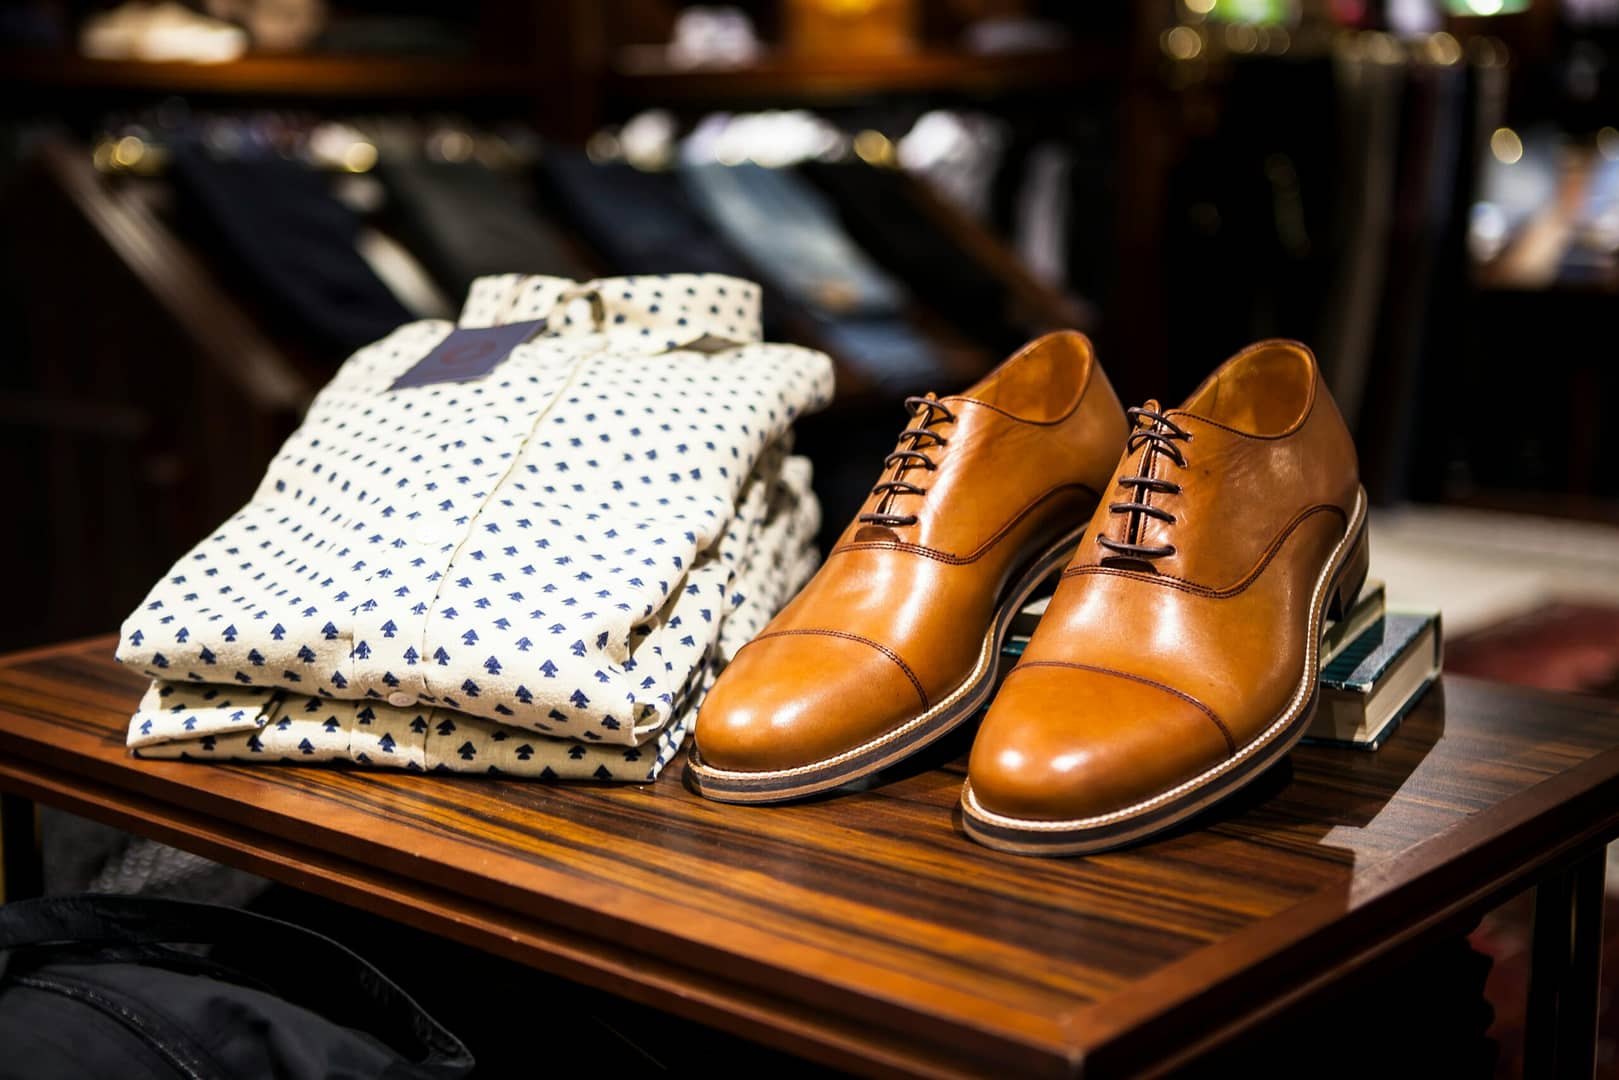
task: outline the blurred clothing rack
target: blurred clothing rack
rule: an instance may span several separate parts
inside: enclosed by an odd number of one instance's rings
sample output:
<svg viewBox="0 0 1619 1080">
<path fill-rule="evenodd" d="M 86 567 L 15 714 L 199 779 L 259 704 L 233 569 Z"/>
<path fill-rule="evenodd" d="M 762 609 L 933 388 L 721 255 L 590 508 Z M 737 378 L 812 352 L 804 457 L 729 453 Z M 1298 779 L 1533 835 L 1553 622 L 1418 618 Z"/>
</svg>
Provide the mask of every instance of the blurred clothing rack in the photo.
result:
<svg viewBox="0 0 1619 1080">
<path fill-rule="evenodd" d="M 50 140 L 7 185 L 0 212 L 16 242 L 2 251 L 16 335 L 23 341 L 0 389 L 0 437 L 24 487 L 29 527 L 15 529 L 22 609 L 32 613 L 24 632 L 31 638 L 76 635 L 103 623 L 106 607 L 138 599 L 143 579 L 163 570 L 176 550 L 198 537 L 248 495 L 269 456 L 295 425 L 315 386 L 136 196 L 107 188 L 81 145 Z M 30 252 L 71 250 L 74 257 L 41 259 Z"/>
<path fill-rule="evenodd" d="M 918 3 L 904 48 L 815 48 L 796 40 L 785 3 L 743 3 L 759 41 L 727 64 L 683 62 L 670 46 L 679 4 L 662 0 L 566 0 L 550 5 L 474 4 L 433 16 L 459 22 L 443 49 L 365 52 L 364 35 L 334 35 L 320 51 L 255 51 L 218 65 L 95 60 L 75 54 L 70 36 L 30 51 L 0 46 L 1 129 L 42 109 L 74 140 L 53 150 L 57 163 L 11 176 L 5 213 L 34 202 L 71 208 L 67 257 L 77 266 L 104 261 L 119 325 L 71 326 L 37 348 L 74 373 L 67 350 L 124 357 L 112 370 L 162 364 L 174 400 L 205 389 L 277 418 L 322 383 L 352 341 L 395 319 L 450 314 L 471 276 L 509 266 L 572 275 L 673 271 L 694 260 L 769 281 L 769 272 L 693 202 L 680 172 L 601 152 L 650 106 L 661 107 L 683 135 L 717 112 L 808 107 L 850 141 L 852 154 L 785 165 L 794 184 L 831 205 L 834 225 L 904 291 L 882 326 L 853 328 L 774 287 L 776 336 L 846 353 L 857 344 L 923 350 L 937 363 L 905 375 L 944 393 L 967 386 L 1020 337 L 1065 324 L 1091 331 L 1122 398 L 1177 397 L 1228 348 L 1273 332 L 1317 342 L 1347 411 L 1361 418 L 1364 473 L 1384 497 L 1457 490 L 1458 465 L 1489 460 L 1467 435 L 1421 426 L 1437 383 L 1465 379 L 1485 326 L 1511 305 L 1541 303 L 1516 291 L 1478 301 L 1468 290 L 1464 221 L 1436 210 L 1440 190 L 1465 211 L 1474 185 L 1478 143 L 1538 89 L 1504 74 L 1568 47 L 1540 2 L 1522 18 L 1439 18 L 1433 31 L 1402 37 L 1382 29 L 1385 4 L 1361 4 L 1357 30 L 1332 23 L 1326 13 L 1355 7 L 1302 0 L 1290 25 L 1233 22 L 1205 0 L 1121 5 Z M 177 408 L 132 390 L 133 409 L 82 372 L 51 385 L 7 384 L 5 437 L 26 448 L 28 425 L 67 424 L 77 402 L 112 437 L 152 438 L 164 453 L 106 461 L 126 471 L 183 457 L 210 474 L 210 500 L 240 499 L 232 484 L 275 440 L 243 433 L 236 452 L 179 450 L 191 433 Z M 274 294 L 270 279 L 298 294 L 317 281 L 282 244 L 252 245 L 240 237 L 280 236 L 269 215 L 295 208 L 242 195 L 282 165 L 310 214 L 337 255 L 313 258 L 376 302 L 372 317 L 345 328 Z M 836 490 L 864 491 L 871 477 L 838 476 L 837 458 L 890 449 L 897 382 L 842 355 L 838 411 L 802 438 L 822 442 L 828 520 L 848 517 Z M 997 134 L 958 189 L 896 164 L 899 144 L 923 116 L 974 114 Z M 73 310 L 83 287 L 68 273 L 40 273 L 16 256 L 11 272 L 39 312 Z M 273 167 L 199 137 L 209 160 L 174 170 L 169 136 L 205 136 L 210 119 L 284 161 Z M 1060 32 L 989 54 L 967 24 L 1010 10 Z M 1571 422 L 1586 448 L 1566 475 L 1604 477 L 1601 436 Z M 628 243 L 614 224 L 654 204 L 662 216 Z M 63 194 L 63 154 L 73 157 L 78 204 Z M 282 397 L 265 371 L 286 371 L 297 389 Z M 917 252 L 965 272 L 933 275 Z M 1579 387 L 1604 386 L 1601 372 L 1579 370 Z M 142 302 L 165 288 L 192 298 Z M 55 334 L 40 313 L 31 335 Z M 1557 303 L 1585 302 L 1559 285 Z M 1353 139 L 1382 149 L 1356 157 Z"/>
</svg>

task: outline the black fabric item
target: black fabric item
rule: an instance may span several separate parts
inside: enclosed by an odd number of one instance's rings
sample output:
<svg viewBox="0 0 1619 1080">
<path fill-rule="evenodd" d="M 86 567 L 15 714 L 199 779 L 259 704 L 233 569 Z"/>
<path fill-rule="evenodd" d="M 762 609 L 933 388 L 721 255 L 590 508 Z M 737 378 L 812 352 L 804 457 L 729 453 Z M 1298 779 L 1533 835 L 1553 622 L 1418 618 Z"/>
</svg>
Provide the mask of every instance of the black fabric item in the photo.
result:
<svg viewBox="0 0 1619 1080">
<path fill-rule="evenodd" d="M 559 214 L 574 224 L 581 238 L 618 274 L 718 273 L 755 281 L 761 278 L 756 269 L 714 232 L 693 206 L 674 173 L 642 171 L 623 162 L 592 163 L 582 151 L 550 147 L 541 157 L 539 175 L 542 191 Z M 762 320 L 766 340 L 787 340 L 785 313 L 775 289 L 764 290 Z"/>
<path fill-rule="evenodd" d="M 409 161 L 380 163 L 377 171 L 399 219 L 401 237 L 445 290 L 455 297 L 465 296 L 474 278 L 505 273 L 542 274 L 586 281 L 597 275 L 568 248 L 563 237 L 524 203 L 507 178 L 476 162 Z"/>
<path fill-rule="evenodd" d="M 540 182 L 560 215 L 575 223 L 580 235 L 618 274 L 719 273 L 774 285 L 763 290 L 762 323 L 766 339 L 799 340 L 807 328 L 814 344 L 825 348 L 892 395 L 924 390 L 938 380 L 937 363 L 916 331 L 898 315 L 873 318 L 839 317 L 816 311 L 775 282 L 722 236 L 699 211 L 676 173 L 642 171 L 622 162 L 593 163 L 583 153 L 553 147 L 541 157 Z"/>
<path fill-rule="evenodd" d="M 878 169 L 859 161 L 840 163 L 808 161 L 796 166 L 803 175 L 832 198 L 846 231 L 870 256 L 899 278 L 936 312 L 976 341 L 999 353 L 1009 353 L 1029 338 L 1028 331 L 1013 324 L 1007 316 L 1012 300 L 1006 284 L 942 231 L 912 199 L 907 189 L 912 180 L 892 170 Z"/>
<path fill-rule="evenodd" d="M 1426 371 L 1431 361 L 1424 344 L 1437 308 L 1448 306 L 1441 281 L 1437 280 L 1452 201 L 1459 198 L 1456 182 L 1463 136 L 1465 69 L 1458 66 L 1414 65 L 1408 69 L 1402 121 L 1400 156 L 1392 222 L 1391 258 L 1368 378 L 1367 398 L 1381 407 L 1366 412 L 1356 430 L 1361 479 L 1374 505 L 1406 501 Z M 1454 334 L 1454 323 L 1447 320 L 1439 326 L 1442 335 Z"/>
<path fill-rule="evenodd" d="M 112 896 L 86 896 L 14 902 L 0 909 L 0 1077 L 34 1079 L 59 1077 L 373 1077 L 407 1080 L 466 1076 L 474 1064 L 464 1046 L 365 960 L 329 939 L 298 927 L 235 909 L 174 901 Z M 173 946 L 228 944 L 208 955 Z"/>
<path fill-rule="evenodd" d="M 541 157 L 540 172 L 550 194 L 576 225 L 584 239 L 612 265 L 614 272 L 627 274 L 718 273 L 751 279 L 753 270 L 737 252 L 716 235 L 686 197 L 674 173 L 643 171 L 622 162 L 593 163 L 580 151 L 551 147 Z"/>
<path fill-rule="evenodd" d="M 1118 199 L 1117 128 L 1115 119 L 1121 107 L 1110 103 L 1100 103 L 1093 108 L 1077 112 L 1069 119 L 1070 129 L 1065 138 L 1074 152 L 1068 179 L 1070 212 L 1067 216 L 1067 290 L 1106 308 L 1114 285 L 1116 232 L 1114 214 L 1095 212 L 1094 208 L 1115 205 Z"/>
<path fill-rule="evenodd" d="M 1189 393 L 1206 376 L 1211 357 L 1227 356 L 1253 341 L 1277 336 L 1319 342 L 1339 244 L 1336 214 L 1344 175 L 1333 125 L 1320 119 L 1330 115 L 1336 92 L 1330 59 L 1256 58 L 1234 64 L 1218 131 L 1196 142 L 1172 175 L 1166 218 L 1166 309 L 1177 313 L 1169 325 L 1170 378 L 1165 397 L 1174 401 Z"/>
<path fill-rule="evenodd" d="M 324 177 L 304 165 L 276 158 L 217 160 L 195 145 L 181 144 L 174 147 L 170 171 L 182 200 L 182 212 L 194 214 L 209 226 L 230 258 L 238 264 L 273 307 L 327 347 L 347 354 L 382 337 L 413 318 L 357 253 L 360 220 L 331 194 Z"/>
</svg>

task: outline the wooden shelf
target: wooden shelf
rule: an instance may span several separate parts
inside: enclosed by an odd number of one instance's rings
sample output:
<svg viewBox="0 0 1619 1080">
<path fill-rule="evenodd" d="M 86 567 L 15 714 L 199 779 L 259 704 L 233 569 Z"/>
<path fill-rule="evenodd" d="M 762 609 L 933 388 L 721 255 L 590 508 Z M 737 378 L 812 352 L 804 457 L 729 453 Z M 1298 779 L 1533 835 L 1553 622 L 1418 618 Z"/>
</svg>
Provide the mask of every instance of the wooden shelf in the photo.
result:
<svg viewBox="0 0 1619 1080">
<path fill-rule="evenodd" d="M 1602 901 L 1602 845 L 1619 832 L 1619 713 L 1612 702 L 1444 676 L 1376 754 L 1310 745 L 1191 827 L 1100 857 L 1033 860 L 990 851 L 963 837 L 953 815 L 967 761 L 937 751 L 864 789 L 767 809 L 704 801 L 683 786 L 679 758 L 654 783 L 613 785 L 438 777 L 382 770 L 143 760 L 130 756 L 123 739 L 146 682 L 112 660 L 115 639 L 103 637 L 0 659 L 0 788 L 451 938 L 503 958 L 859 1076 L 978 1076 L 1173 1075 L 1204 1064 L 1196 1054 L 1221 1050 L 1204 1075 L 1237 1075 L 1257 1046 L 1344 1037 L 1323 1017 L 1373 980 L 1395 978 L 1498 901 L 1539 883 L 1539 935 L 1559 931 L 1557 955 L 1541 947 L 1530 981 L 1564 978 L 1549 1021 L 1531 1030 L 1545 1075 L 1579 1075 L 1548 1062 L 1593 1053 L 1600 935 L 1571 913 Z M 1434 1030 L 1460 1030 L 1457 1010 Z"/>
<path fill-rule="evenodd" d="M 0 83 L 56 90 L 115 90 L 158 93 L 304 97 L 417 98 L 523 96 L 535 92 L 538 81 L 531 70 L 515 64 L 417 57 L 318 55 L 252 55 L 223 64 L 163 63 L 92 59 L 69 53 L 0 53 Z"/>
<path fill-rule="evenodd" d="M 891 56 L 773 54 L 745 67 L 684 69 L 670 65 L 661 46 L 622 49 L 609 76 L 609 94 L 641 102 L 769 100 L 820 101 L 907 92 L 947 92 L 988 95 L 1019 91 L 1057 90 L 1122 75 L 1123 58 L 1119 51 L 1094 47 L 1012 55 L 983 56 L 934 50 Z"/>
</svg>

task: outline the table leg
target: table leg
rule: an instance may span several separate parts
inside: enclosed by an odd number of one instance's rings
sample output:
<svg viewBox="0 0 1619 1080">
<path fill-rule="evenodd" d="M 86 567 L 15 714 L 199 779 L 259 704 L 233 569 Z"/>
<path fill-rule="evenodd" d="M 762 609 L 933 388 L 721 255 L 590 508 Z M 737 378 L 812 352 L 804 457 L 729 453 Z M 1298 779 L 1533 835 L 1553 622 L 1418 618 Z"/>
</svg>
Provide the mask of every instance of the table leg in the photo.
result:
<svg viewBox="0 0 1619 1080">
<path fill-rule="evenodd" d="M 1600 849 L 1536 885 L 1533 940 L 1526 1021 L 1524 1075 L 1531 1080 L 1543 1077 L 1590 1078 L 1594 1071 L 1605 893 L 1605 851 Z"/>
<path fill-rule="evenodd" d="M 0 902 L 37 897 L 43 893 L 43 868 L 35 803 L 18 795 L 0 793 Z"/>
</svg>

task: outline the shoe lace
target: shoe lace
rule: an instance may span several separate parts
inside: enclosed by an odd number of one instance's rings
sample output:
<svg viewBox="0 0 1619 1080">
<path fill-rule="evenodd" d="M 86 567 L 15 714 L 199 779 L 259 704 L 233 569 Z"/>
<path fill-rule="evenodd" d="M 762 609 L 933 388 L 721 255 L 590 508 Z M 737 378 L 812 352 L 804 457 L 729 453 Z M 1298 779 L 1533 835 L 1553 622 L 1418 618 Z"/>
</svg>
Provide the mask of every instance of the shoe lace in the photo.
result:
<svg viewBox="0 0 1619 1080">
<path fill-rule="evenodd" d="M 1119 486 L 1134 488 L 1132 501 L 1109 503 L 1109 512 L 1117 514 L 1132 515 L 1126 534 L 1127 538 L 1137 538 L 1141 514 L 1173 525 L 1178 520 L 1174 514 L 1144 501 L 1145 493 L 1156 492 L 1177 495 L 1182 492 L 1181 484 L 1142 474 L 1150 471 L 1150 458 L 1155 455 L 1167 457 L 1183 470 L 1187 466 L 1186 458 L 1176 440 L 1191 441 L 1192 435 L 1177 425 L 1156 408 L 1156 402 L 1149 402 L 1147 406 L 1130 408 L 1126 412 L 1137 424 L 1128 437 L 1127 451 L 1131 453 L 1145 444 L 1150 450 L 1141 456 L 1139 474 L 1118 480 Z M 1146 559 L 1170 556 L 1177 550 L 1173 544 L 1155 546 L 1117 540 L 1098 534 L 1097 542 L 1118 555 Z"/>
<path fill-rule="evenodd" d="M 883 459 L 884 472 L 894 467 L 893 477 L 873 485 L 872 493 L 881 497 L 876 511 L 859 515 L 858 522 L 889 527 L 914 525 L 918 519 L 916 514 L 897 514 L 888 512 L 894 498 L 903 495 L 924 496 L 928 490 L 902 478 L 909 468 L 921 468 L 932 473 L 939 465 L 922 449 L 946 446 L 949 440 L 930 427 L 936 422 L 953 423 L 956 415 L 932 395 L 926 397 L 910 396 L 903 402 L 917 423 L 903 429 L 899 437 L 901 446 Z"/>
</svg>

